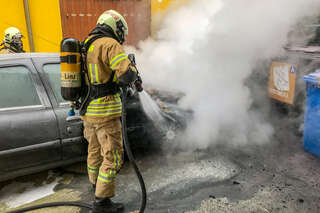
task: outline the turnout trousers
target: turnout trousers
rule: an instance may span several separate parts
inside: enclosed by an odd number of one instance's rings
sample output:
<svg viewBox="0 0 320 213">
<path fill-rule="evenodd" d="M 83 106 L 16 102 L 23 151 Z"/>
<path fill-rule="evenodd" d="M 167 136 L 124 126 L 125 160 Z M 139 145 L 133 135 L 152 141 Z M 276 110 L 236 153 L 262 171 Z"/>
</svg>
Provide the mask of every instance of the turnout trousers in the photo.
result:
<svg viewBox="0 0 320 213">
<path fill-rule="evenodd" d="M 123 152 L 122 133 L 120 117 L 115 119 L 111 120 L 102 123 L 90 123 L 84 120 L 84 136 L 88 142 L 88 156 L 87 161 L 88 173 L 89 179 L 92 184 L 96 184 L 96 189 L 95 193 L 96 197 L 105 198 L 109 198 L 115 196 L 115 180 L 117 172 L 119 171 L 122 165 L 123 161 Z"/>
</svg>

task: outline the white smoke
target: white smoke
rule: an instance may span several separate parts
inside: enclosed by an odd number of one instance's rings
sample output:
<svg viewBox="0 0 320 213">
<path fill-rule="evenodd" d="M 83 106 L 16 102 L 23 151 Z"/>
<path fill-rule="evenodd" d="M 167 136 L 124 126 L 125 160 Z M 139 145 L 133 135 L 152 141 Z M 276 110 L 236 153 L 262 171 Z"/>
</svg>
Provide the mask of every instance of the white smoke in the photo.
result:
<svg viewBox="0 0 320 213">
<path fill-rule="evenodd" d="M 258 59 L 267 58 L 280 54 L 287 40 L 287 35 L 291 28 L 301 17 L 320 12 L 320 0 L 270 0 L 266 1 L 250 0 L 193 0 L 184 6 L 167 13 L 155 39 L 149 39 L 140 43 L 139 48 L 136 52 L 137 62 L 145 82 L 159 88 L 182 91 L 187 95 L 181 100 L 180 105 L 185 108 L 191 108 L 194 112 L 194 119 L 190 122 L 186 131 L 181 139 L 181 146 L 195 148 L 205 148 L 214 143 L 227 142 L 238 145 L 242 145 L 250 143 L 267 143 L 274 130 L 271 125 L 263 119 L 263 115 L 249 110 L 252 100 L 250 91 L 244 84 L 245 79 L 250 75 L 255 64 Z"/>
</svg>

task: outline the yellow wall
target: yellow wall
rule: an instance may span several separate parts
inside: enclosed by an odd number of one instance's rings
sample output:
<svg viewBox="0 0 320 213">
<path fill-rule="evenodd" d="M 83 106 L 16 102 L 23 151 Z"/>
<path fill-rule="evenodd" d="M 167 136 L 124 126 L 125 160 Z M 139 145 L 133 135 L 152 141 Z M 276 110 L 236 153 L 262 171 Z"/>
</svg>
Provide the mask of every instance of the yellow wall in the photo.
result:
<svg viewBox="0 0 320 213">
<path fill-rule="evenodd" d="M 154 37 L 159 29 L 159 28 L 161 25 L 164 17 L 167 11 L 168 12 L 170 10 L 174 10 L 184 5 L 190 1 L 188 0 L 151 0 L 151 36 Z"/>
<path fill-rule="evenodd" d="M 151 0 L 151 3 L 152 15 L 158 12 L 165 11 L 170 3 L 173 1 L 177 1 L 175 0 Z"/>
<path fill-rule="evenodd" d="M 151 0 L 151 14 L 153 15 L 160 12 L 164 12 L 168 9 L 174 9 L 179 7 L 189 2 L 189 0 Z"/>
<path fill-rule="evenodd" d="M 62 39 L 62 32 L 59 3 L 59 0 L 29 0 L 29 5 L 31 24 L 33 34 L 34 46 L 35 52 L 60 52 L 60 42 Z"/>
<path fill-rule="evenodd" d="M 34 46 L 35 52 L 60 52 L 60 42 L 62 39 L 62 32 L 59 3 L 59 0 L 29 0 L 29 5 L 31 24 Z M 13 26 L 18 28 L 24 36 L 23 40 L 24 48 L 27 52 L 30 52 L 27 27 L 25 19 L 25 16 L 23 0 L 7 0 L 1 5 L 5 5 L 5 9 L 2 10 L 0 14 L 0 39 L 2 42 L 4 35 L 4 30 L 9 27 Z"/>
<path fill-rule="evenodd" d="M 9 27 L 17 27 L 20 31 L 24 37 L 22 40 L 24 45 L 24 49 L 28 52 L 30 51 L 28 40 L 27 26 L 26 26 L 24 9 L 23 0 L 8 0 L 5 2 L 1 2 L 2 6 L 2 9 L 0 15 L 0 40 L 2 43 L 4 36 L 4 30 L 8 28 Z"/>
</svg>

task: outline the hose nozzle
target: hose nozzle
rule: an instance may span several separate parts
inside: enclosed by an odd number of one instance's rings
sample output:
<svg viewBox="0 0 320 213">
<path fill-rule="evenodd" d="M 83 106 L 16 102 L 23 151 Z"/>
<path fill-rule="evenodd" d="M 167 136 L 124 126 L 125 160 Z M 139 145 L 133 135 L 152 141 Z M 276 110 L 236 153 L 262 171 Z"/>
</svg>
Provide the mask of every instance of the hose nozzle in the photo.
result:
<svg viewBox="0 0 320 213">
<path fill-rule="evenodd" d="M 142 92 L 143 90 L 142 81 L 139 75 L 137 79 L 134 83 L 134 84 L 136 88 L 136 89 L 138 92 Z"/>
</svg>

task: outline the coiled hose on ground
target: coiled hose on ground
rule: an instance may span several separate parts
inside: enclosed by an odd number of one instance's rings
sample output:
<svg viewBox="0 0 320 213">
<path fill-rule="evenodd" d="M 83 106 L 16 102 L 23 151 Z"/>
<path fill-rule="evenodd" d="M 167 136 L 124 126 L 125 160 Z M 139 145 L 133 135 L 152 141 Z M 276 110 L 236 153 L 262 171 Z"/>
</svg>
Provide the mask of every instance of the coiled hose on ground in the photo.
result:
<svg viewBox="0 0 320 213">
<path fill-rule="evenodd" d="M 126 108 L 125 110 L 126 99 L 128 92 L 127 88 L 124 88 L 122 94 L 122 132 L 125 149 L 127 153 L 129 161 L 133 167 L 138 178 L 141 189 L 142 195 L 141 205 L 140 208 L 139 213 L 143 213 L 145 209 L 146 205 L 147 197 L 145 184 L 142 176 L 136 163 L 129 144 L 128 139 L 127 133 L 126 118 Z M 21 213 L 39 209 L 51 207 L 66 206 L 74 206 L 88 209 L 92 210 L 92 205 L 86 203 L 76 202 L 53 202 L 51 203 L 46 203 L 38 205 L 28 207 L 17 210 L 6 212 L 9 213 Z"/>
</svg>

